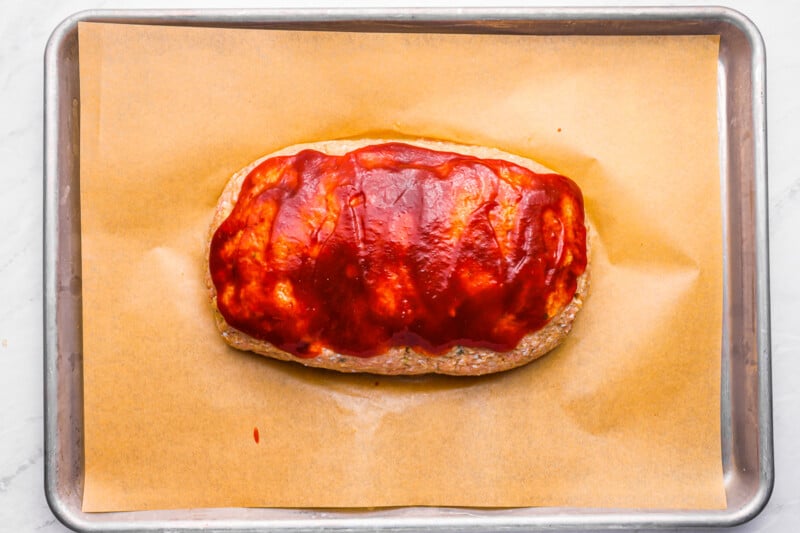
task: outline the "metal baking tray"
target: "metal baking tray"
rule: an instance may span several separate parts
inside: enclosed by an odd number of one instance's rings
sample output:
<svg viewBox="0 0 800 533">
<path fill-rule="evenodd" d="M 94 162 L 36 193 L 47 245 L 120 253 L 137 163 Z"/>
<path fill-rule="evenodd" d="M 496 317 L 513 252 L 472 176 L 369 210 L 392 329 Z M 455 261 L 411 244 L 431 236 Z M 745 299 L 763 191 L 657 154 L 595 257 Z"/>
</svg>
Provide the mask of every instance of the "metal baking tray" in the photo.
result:
<svg viewBox="0 0 800 533">
<path fill-rule="evenodd" d="M 597 529 L 735 525 L 755 517 L 767 503 L 773 484 L 767 207 L 765 51 L 759 31 L 745 16 L 733 10 L 714 7 L 687 8 L 532 8 L 472 9 L 84 11 L 68 18 L 54 30 L 45 52 L 44 251 L 45 494 L 53 512 L 64 524 L 78 531 L 257 531 L 364 530 L 385 529 L 395 531 L 520 531 L 541 528 Z M 546 507 L 503 509 L 414 507 L 353 510 L 267 508 L 221 508 L 120 512 L 94 514 L 81 512 L 83 485 L 83 438 L 79 141 L 79 62 L 77 24 L 82 21 L 189 26 L 357 31 L 599 35 L 719 34 L 721 40 L 718 67 L 719 116 L 724 258 L 724 282 L 721 403 L 722 452 L 727 508 L 719 511 L 607 509 Z"/>
</svg>

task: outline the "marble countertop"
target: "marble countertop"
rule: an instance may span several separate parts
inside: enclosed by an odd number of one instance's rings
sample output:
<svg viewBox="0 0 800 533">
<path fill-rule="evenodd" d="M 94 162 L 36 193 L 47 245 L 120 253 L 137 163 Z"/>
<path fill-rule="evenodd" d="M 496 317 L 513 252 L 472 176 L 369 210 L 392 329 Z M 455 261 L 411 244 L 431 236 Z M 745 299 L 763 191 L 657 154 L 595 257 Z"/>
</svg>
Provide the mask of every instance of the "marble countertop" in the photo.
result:
<svg viewBox="0 0 800 533">
<path fill-rule="evenodd" d="M 77 11 L 94 8 L 161 8 L 161 3 L 154 0 L 103 1 L 79 0 L 44 0 L 28 3 L 0 2 L 0 159 L 4 165 L 0 177 L 0 226 L 7 230 L 0 240 L 0 438 L 0 531 L 68 531 L 54 518 L 45 501 L 43 486 L 42 301 L 42 204 L 43 52 L 49 34 L 63 18 Z M 760 2 L 740 0 L 725 3 L 749 16 L 762 32 L 767 48 L 770 240 L 774 429 L 776 480 L 773 494 L 765 510 L 752 521 L 732 530 L 739 532 L 792 532 L 800 528 L 800 423 L 800 311 L 794 304 L 800 296 L 800 258 L 795 233 L 800 227 L 800 101 L 797 88 L 800 83 L 800 56 L 797 52 L 797 33 L 800 26 L 800 4 L 789 1 Z M 281 2 L 238 0 L 235 7 L 297 7 L 442 6 L 527 6 L 561 4 L 571 2 L 503 1 L 380 1 L 325 1 Z M 224 1 L 172 0 L 168 6 L 188 8 L 225 7 Z M 610 2 L 582 1 L 578 5 L 647 5 L 655 2 Z M 679 5 L 701 5 L 705 3 L 684 0 Z"/>
</svg>

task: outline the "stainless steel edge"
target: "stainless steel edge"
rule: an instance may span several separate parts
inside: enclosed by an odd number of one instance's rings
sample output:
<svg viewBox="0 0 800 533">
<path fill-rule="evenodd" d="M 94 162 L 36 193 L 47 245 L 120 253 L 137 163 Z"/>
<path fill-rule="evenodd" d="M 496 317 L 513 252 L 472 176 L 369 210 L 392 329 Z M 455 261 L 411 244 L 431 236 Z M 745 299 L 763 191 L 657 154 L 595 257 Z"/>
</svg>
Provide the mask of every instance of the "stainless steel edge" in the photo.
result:
<svg viewBox="0 0 800 533">
<path fill-rule="evenodd" d="M 763 37 L 753 22 L 742 13 L 728 8 L 720 8 L 722 12 L 720 18 L 739 29 L 748 41 L 753 51 L 751 59 L 753 153 L 754 167 L 755 250 L 757 319 L 758 404 L 759 486 L 749 501 L 738 509 L 730 513 L 718 524 L 728 526 L 739 525 L 752 519 L 759 514 L 768 503 L 774 484 L 774 466 L 772 412 L 769 274 L 768 195 L 766 99 L 766 53 Z"/>
<path fill-rule="evenodd" d="M 250 27 L 271 23 L 363 21 L 392 23 L 479 21 L 577 21 L 658 21 L 725 20 L 741 26 L 752 24 L 739 12 L 730 8 L 711 6 L 705 7 L 553 7 L 532 8 L 516 7 L 485 8 L 481 7 L 457 8 L 336 8 L 214 9 L 146 9 L 140 10 L 116 9 L 87 10 L 78 12 L 64 21 L 76 23 L 82 21 L 134 23 L 169 25 L 177 23 L 195 25 Z"/>
<path fill-rule="evenodd" d="M 68 527 L 78 530 L 83 528 L 82 520 L 66 503 L 59 494 L 57 483 L 59 439 L 60 435 L 57 421 L 59 384 L 58 379 L 58 338 L 59 332 L 56 317 L 58 294 L 58 273 L 57 268 L 60 245 L 59 240 L 59 151 L 63 141 L 59 128 L 61 110 L 58 96 L 60 92 L 59 67 L 58 59 L 64 45 L 65 35 L 77 26 L 80 16 L 75 14 L 61 22 L 53 31 L 46 45 L 44 57 L 44 209 L 43 255 L 44 259 L 43 299 L 44 356 L 44 489 L 46 500 L 55 517 Z"/>
<path fill-rule="evenodd" d="M 756 177 L 755 181 L 756 237 L 757 300 L 758 325 L 757 339 L 759 378 L 759 465 L 760 489 L 748 505 L 741 510 L 738 523 L 748 521 L 758 514 L 768 503 L 774 484 L 774 463 L 772 411 L 771 354 L 771 332 L 769 278 L 768 178 L 767 150 L 766 51 L 764 41 L 756 26 L 743 15 L 739 14 L 740 28 L 749 39 L 753 50 L 752 64 L 754 160 Z"/>
<path fill-rule="evenodd" d="M 772 442 L 767 235 L 765 80 L 765 55 L 763 41 L 755 26 L 741 13 L 722 7 L 616 8 L 474 8 L 450 9 L 404 8 L 400 9 L 156 10 L 93 10 L 77 13 L 60 24 L 51 35 L 45 54 L 45 232 L 44 238 L 45 418 L 45 493 L 53 513 L 68 527 L 81 531 L 145 531 L 167 529 L 174 531 L 297 531 L 385 529 L 391 531 L 423 531 L 433 528 L 443 531 L 482 531 L 490 529 L 521 531 L 536 528 L 652 528 L 678 526 L 734 525 L 751 519 L 766 505 L 773 486 L 774 472 Z M 507 21 L 675 21 L 722 21 L 737 27 L 748 39 L 752 47 L 753 121 L 755 172 L 758 346 L 759 488 L 747 504 L 737 509 L 721 511 L 652 511 L 585 509 L 531 509 L 528 515 L 515 514 L 507 515 L 485 510 L 443 509 L 443 516 L 437 516 L 431 509 L 411 508 L 418 516 L 391 510 L 354 514 L 345 512 L 310 513 L 311 518 L 269 519 L 215 518 L 211 516 L 188 518 L 180 511 L 139 514 L 153 518 L 128 520 L 132 513 L 113 513 L 104 516 L 84 514 L 61 499 L 56 481 L 58 433 L 56 414 L 58 325 L 55 318 L 58 290 L 56 263 L 59 254 L 58 183 L 58 150 L 62 142 L 58 128 L 59 110 L 58 51 L 66 34 L 75 29 L 79 21 L 98 21 L 157 24 L 180 24 L 249 27 L 289 23 L 327 23 L 335 21 L 372 21 L 388 27 L 430 22 L 453 22 L 478 20 Z"/>
</svg>

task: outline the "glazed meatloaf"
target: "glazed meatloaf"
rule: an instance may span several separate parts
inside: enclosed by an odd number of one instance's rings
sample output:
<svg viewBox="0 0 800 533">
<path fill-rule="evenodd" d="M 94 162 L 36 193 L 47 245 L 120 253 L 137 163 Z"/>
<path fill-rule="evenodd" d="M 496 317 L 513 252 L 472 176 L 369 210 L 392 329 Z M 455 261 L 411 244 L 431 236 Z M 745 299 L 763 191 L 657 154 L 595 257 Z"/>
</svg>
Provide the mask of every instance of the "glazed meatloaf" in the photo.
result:
<svg viewBox="0 0 800 533">
<path fill-rule="evenodd" d="M 492 148 L 433 141 L 364 139 L 327 141 L 292 146 L 258 159 L 233 175 L 219 198 L 207 238 L 207 285 L 218 328 L 229 345 L 278 359 L 340 371 L 395 375 L 425 374 L 478 375 L 507 370 L 530 362 L 556 347 L 569 333 L 586 296 L 589 282 L 589 252 L 582 194 L 575 183 L 536 162 Z"/>
</svg>

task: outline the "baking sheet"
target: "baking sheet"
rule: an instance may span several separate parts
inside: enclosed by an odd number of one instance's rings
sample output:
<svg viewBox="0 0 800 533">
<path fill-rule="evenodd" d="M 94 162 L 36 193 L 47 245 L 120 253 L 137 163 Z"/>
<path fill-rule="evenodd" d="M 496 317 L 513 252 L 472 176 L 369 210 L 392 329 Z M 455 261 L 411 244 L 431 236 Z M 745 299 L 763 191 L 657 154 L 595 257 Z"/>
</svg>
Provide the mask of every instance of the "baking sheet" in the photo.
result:
<svg viewBox="0 0 800 533">
<path fill-rule="evenodd" d="M 411 505 L 555 505 L 615 507 L 724 508 L 719 445 L 720 237 L 719 198 L 716 152 L 716 37 L 547 37 L 267 32 L 82 24 L 81 29 L 81 133 L 86 453 L 85 510 L 244 505 L 328 506 Z M 592 294 L 567 345 L 535 365 L 499 376 L 464 380 L 450 378 L 378 379 L 307 370 L 230 350 L 217 338 L 202 290 L 202 238 L 216 197 L 229 174 L 261 154 L 293 142 L 386 132 L 492 145 L 530 156 L 576 179 L 584 189 L 595 229 Z M 253 441 L 253 428 L 260 427 L 260 443 Z"/>
</svg>

